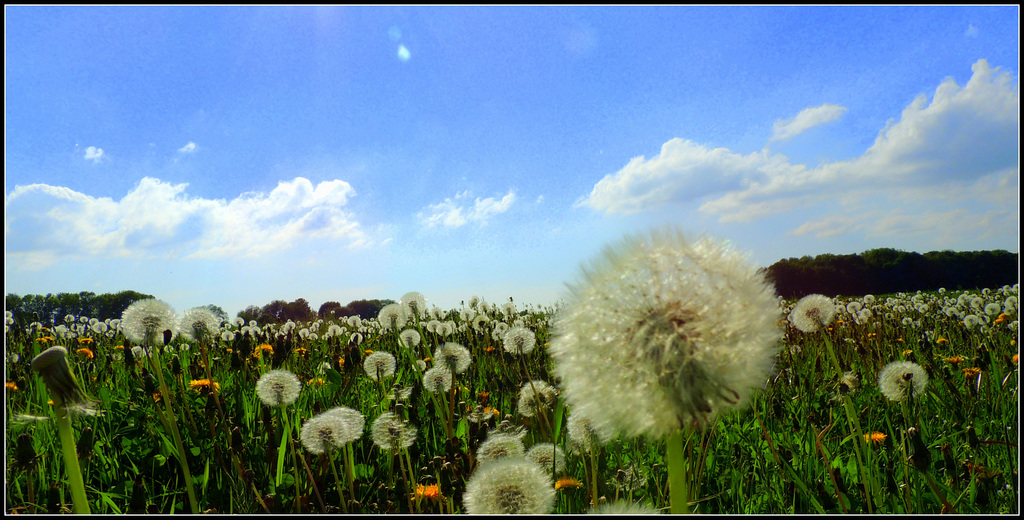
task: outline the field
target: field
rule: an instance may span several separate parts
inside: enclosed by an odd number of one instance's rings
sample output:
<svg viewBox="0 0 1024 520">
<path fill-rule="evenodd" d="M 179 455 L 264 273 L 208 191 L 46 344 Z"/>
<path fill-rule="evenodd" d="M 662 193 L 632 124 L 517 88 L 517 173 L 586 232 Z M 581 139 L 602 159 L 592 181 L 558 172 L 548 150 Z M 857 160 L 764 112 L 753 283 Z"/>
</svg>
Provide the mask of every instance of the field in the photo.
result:
<svg viewBox="0 0 1024 520">
<path fill-rule="evenodd" d="M 605 512 L 670 512 L 665 440 L 587 435 L 558 391 L 560 384 L 547 351 L 555 309 L 485 303 L 474 297 L 458 310 L 426 309 L 417 293 L 409 293 L 405 306 L 383 310 L 380 316 L 260 326 L 238 320 L 220 325 L 206 337 L 178 333 L 166 343 L 159 335 L 136 341 L 125 335 L 125 322 L 70 315 L 58 326 L 9 322 L 5 336 L 7 513 L 83 512 L 56 419 L 60 409 L 31 360 L 55 344 L 63 347 L 78 383 L 95 405 L 73 414 L 71 425 L 88 509 L 92 514 L 157 513 L 463 513 L 487 497 L 484 469 L 527 454 L 537 460 L 548 488 L 537 491 L 557 514 L 586 513 L 601 505 Z M 785 331 L 773 371 L 747 405 L 700 428 L 684 430 L 687 509 L 699 513 L 763 514 L 780 513 L 1018 513 L 1018 286 L 980 291 L 945 291 L 858 298 L 830 298 L 837 312 L 820 331 L 802 332 L 788 319 L 776 325 Z M 922 393 L 894 402 L 880 389 L 879 374 L 893 361 L 910 361 L 922 367 L 928 378 Z M 310 420 L 338 407 L 356 410 L 364 419 L 326 430 Z M 294 373 L 302 390 L 289 396 L 287 377 L 273 387 L 274 369 Z M 506 502 L 529 504 L 532 496 L 505 497 Z M 786 317 L 796 302 L 780 302 Z"/>
</svg>

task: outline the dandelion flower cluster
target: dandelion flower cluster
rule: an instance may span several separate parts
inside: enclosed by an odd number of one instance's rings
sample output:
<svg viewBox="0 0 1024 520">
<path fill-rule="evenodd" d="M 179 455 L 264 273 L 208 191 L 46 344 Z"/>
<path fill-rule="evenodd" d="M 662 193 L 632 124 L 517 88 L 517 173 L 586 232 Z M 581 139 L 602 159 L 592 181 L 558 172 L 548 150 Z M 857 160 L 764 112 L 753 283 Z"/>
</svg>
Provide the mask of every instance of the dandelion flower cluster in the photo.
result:
<svg viewBox="0 0 1024 520">
<path fill-rule="evenodd" d="M 888 364 L 881 370 L 878 382 L 881 393 L 888 399 L 892 401 L 903 401 L 909 398 L 919 396 L 925 389 L 928 379 L 927 373 L 919 364 L 909 361 L 895 361 Z"/>
<path fill-rule="evenodd" d="M 256 387 L 257 395 L 266 406 L 271 407 L 285 406 L 294 402 L 298 397 L 301 390 L 301 382 L 295 374 L 287 370 L 278 369 L 269 371 L 259 378 Z"/>
<path fill-rule="evenodd" d="M 666 228 L 642 235 L 629 236 L 605 248 L 602 255 L 583 268 L 583 280 L 571 287 L 567 305 L 555 319 L 554 337 L 549 346 L 567 403 L 603 427 L 633 436 L 644 434 L 654 438 L 666 437 L 684 426 L 711 420 L 716 414 L 744 404 L 749 396 L 765 383 L 782 332 L 776 325 L 782 316 L 773 288 L 744 256 L 705 236 L 691 243 L 678 230 Z"/>
<path fill-rule="evenodd" d="M 466 485 L 463 501 L 467 514 L 546 514 L 551 512 L 555 505 L 555 491 L 550 476 L 536 464 L 522 457 L 511 457 L 491 463 L 479 466 L 471 476 Z"/>
</svg>

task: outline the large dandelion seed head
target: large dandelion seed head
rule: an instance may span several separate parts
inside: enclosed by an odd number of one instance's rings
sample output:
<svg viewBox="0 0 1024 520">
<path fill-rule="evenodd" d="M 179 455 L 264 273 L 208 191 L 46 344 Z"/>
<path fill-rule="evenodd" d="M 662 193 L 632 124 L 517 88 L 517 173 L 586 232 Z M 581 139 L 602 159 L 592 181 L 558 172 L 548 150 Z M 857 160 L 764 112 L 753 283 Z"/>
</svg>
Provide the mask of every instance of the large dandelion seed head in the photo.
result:
<svg viewBox="0 0 1024 520">
<path fill-rule="evenodd" d="M 555 491 L 550 476 L 536 464 L 522 457 L 514 457 L 479 466 L 471 476 L 466 485 L 463 501 L 468 514 L 546 514 L 551 512 L 555 505 Z"/>
<path fill-rule="evenodd" d="M 400 331 L 406 324 L 408 320 L 408 314 L 407 309 L 402 303 L 395 303 L 384 306 L 379 312 L 378 317 L 378 321 L 384 330 Z"/>
<path fill-rule="evenodd" d="M 512 327 L 505 335 L 503 341 L 503 347 L 505 351 L 514 354 L 520 354 L 524 355 L 532 352 L 536 344 L 536 338 L 534 333 L 530 330 L 523 327 Z"/>
<path fill-rule="evenodd" d="M 452 342 L 448 342 L 436 350 L 433 357 L 434 361 L 446 367 L 454 374 L 459 374 L 467 370 L 471 362 L 471 356 L 469 350 L 457 343 Z"/>
<path fill-rule="evenodd" d="M 504 433 L 492 432 L 488 436 L 477 448 L 476 457 L 480 464 L 491 462 L 509 457 L 521 456 L 525 454 L 525 447 L 520 436 L 512 433 Z"/>
<path fill-rule="evenodd" d="M 400 303 L 408 308 L 412 316 L 421 317 L 425 316 L 427 309 L 427 305 L 425 297 L 420 292 L 409 292 L 402 296 Z"/>
<path fill-rule="evenodd" d="M 284 369 L 270 370 L 258 379 L 256 387 L 257 395 L 266 406 L 271 407 L 285 406 L 294 402 L 298 397 L 301 390 L 301 382 L 294 373 Z"/>
<path fill-rule="evenodd" d="M 423 386 L 428 392 L 435 393 L 441 393 L 449 391 L 451 387 L 453 378 L 452 374 L 448 368 L 444 366 L 436 366 L 426 371 L 423 376 Z"/>
<path fill-rule="evenodd" d="M 369 355 L 364 359 L 363 368 L 367 375 L 372 379 L 376 381 L 393 376 L 397 365 L 395 357 L 390 353 L 382 351 L 376 351 Z"/>
<path fill-rule="evenodd" d="M 419 345 L 421 341 L 421 337 L 418 331 L 414 329 L 406 329 L 401 332 L 400 335 L 401 344 L 406 348 L 413 348 Z"/>
<path fill-rule="evenodd" d="M 172 336 L 177 335 L 178 327 L 175 311 L 170 305 L 158 299 L 151 298 L 137 301 L 128 306 L 122 314 L 121 323 L 121 331 L 132 343 L 141 344 L 146 343 L 147 337 L 155 343 L 163 340 L 163 334 L 165 330 L 172 330 Z"/>
<path fill-rule="evenodd" d="M 570 452 L 579 455 L 592 453 L 603 445 L 610 441 L 613 436 L 612 432 L 598 427 L 589 419 L 579 413 L 573 412 L 569 417 L 566 423 Z"/>
<path fill-rule="evenodd" d="M 374 443 L 381 449 L 393 452 L 408 448 L 415 442 L 417 434 L 416 428 L 403 420 L 393 412 L 387 412 L 377 417 L 371 427 L 371 437 Z"/>
<path fill-rule="evenodd" d="M 565 308 L 556 316 L 554 337 L 549 346 L 567 403 L 602 427 L 633 436 L 643 434 L 656 438 L 666 436 L 685 426 L 710 419 L 726 409 L 742 406 L 750 395 L 765 383 L 782 331 L 776 326 L 781 313 L 773 288 L 745 257 L 706 236 L 690 244 L 676 229 L 668 228 L 646 234 L 629 236 L 605 248 L 602 254 L 583 269 L 583 280 L 573 286 Z"/>
<path fill-rule="evenodd" d="M 518 410 L 520 415 L 526 417 L 534 417 L 540 412 L 550 409 L 556 399 L 556 389 L 544 381 L 540 380 L 535 380 L 524 383 L 520 390 L 518 402 Z"/>
<path fill-rule="evenodd" d="M 534 462 L 551 474 L 558 475 L 562 473 L 565 469 L 566 464 L 564 451 L 558 446 L 550 443 L 539 443 L 530 448 L 526 453 L 526 458 Z"/>
<path fill-rule="evenodd" d="M 300 434 L 300 441 L 305 448 L 312 453 L 317 454 L 330 453 L 344 445 L 345 434 L 348 427 L 343 419 L 337 416 L 325 413 L 316 416 L 307 421 L 302 427 Z"/>
<path fill-rule="evenodd" d="M 221 320 L 213 312 L 206 308 L 202 307 L 197 307 L 188 310 L 182 315 L 179 324 L 179 331 L 181 335 L 190 340 L 200 340 L 213 338 L 220 330 Z"/>
<path fill-rule="evenodd" d="M 835 305 L 831 299 L 821 294 L 811 294 L 800 299 L 794 307 L 789 316 L 789 320 L 795 327 L 804 332 L 814 332 L 831 323 L 835 315 L 836 309 Z M 865 309 L 857 308 L 858 315 Z"/>
<path fill-rule="evenodd" d="M 898 402 L 921 395 L 927 385 L 928 377 L 922 366 L 910 361 L 895 361 L 886 365 L 880 372 L 878 382 L 881 393 L 889 400 Z"/>
<path fill-rule="evenodd" d="M 365 417 L 359 411 L 345 407 L 336 407 L 327 411 L 322 415 L 329 415 L 338 419 L 344 424 L 345 428 L 339 437 L 342 444 L 355 441 L 363 435 L 365 423 Z"/>
</svg>

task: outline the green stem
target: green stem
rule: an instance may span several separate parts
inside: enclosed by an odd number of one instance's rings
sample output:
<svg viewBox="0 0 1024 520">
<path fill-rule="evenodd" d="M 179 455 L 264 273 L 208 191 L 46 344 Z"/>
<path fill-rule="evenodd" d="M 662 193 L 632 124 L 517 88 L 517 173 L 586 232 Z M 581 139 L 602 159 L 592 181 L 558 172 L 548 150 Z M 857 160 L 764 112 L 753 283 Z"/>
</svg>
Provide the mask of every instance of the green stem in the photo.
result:
<svg viewBox="0 0 1024 520">
<path fill-rule="evenodd" d="M 172 396 L 165 381 L 161 364 L 159 358 L 159 352 L 157 348 L 151 346 L 152 356 L 147 356 L 153 371 L 157 373 L 163 403 L 166 409 L 166 420 L 170 428 L 175 447 L 178 453 L 177 459 L 182 470 L 190 503 L 191 514 L 199 514 L 198 501 L 194 490 L 193 479 L 188 464 L 185 451 L 171 403 Z"/>
<path fill-rule="evenodd" d="M 60 396 L 53 396 L 56 410 L 56 420 L 64 458 L 66 471 L 68 476 L 72 494 L 73 509 L 76 514 L 91 514 L 86 494 L 84 482 L 79 464 L 76 446 L 68 413 L 62 402 L 58 403 Z"/>
<path fill-rule="evenodd" d="M 684 432 L 680 428 L 668 438 L 666 446 L 666 459 L 670 497 L 671 514 L 686 514 L 690 512 L 687 502 L 686 458 L 684 452 Z"/>
</svg>

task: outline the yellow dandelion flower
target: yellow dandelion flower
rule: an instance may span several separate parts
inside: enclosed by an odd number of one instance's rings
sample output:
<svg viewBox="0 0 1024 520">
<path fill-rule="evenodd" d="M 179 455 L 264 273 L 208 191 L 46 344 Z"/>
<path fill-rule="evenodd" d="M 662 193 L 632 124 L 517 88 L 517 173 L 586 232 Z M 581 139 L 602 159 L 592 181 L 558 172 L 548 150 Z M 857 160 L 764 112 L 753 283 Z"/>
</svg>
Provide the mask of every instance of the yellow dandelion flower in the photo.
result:
<svg viewBox="0 0 1024 520">
<path fill-rule="evenodd" d="M 273 355 L 274 353 L 273 347 L 269 344 L 264 343 L 257 346 L 254 350 L 252 356 L 254 358 L 260 358 L 265 352 L 269 355 Z"/>
<path fill-rule="evenodd" d="M 326 383 L 325 379 L 319 378 L 313 378 L 309 380 L 307 384 L 317 384 L 322 385 Z"/>
<path fill-rule="evenodd" d="M 867 338 L 870 339 L 871 339 L 877 336 L 877 334 L 875 333 L 868 333 Z"/>
<path fill-rule="evenodd" d="M 901 337 L 900 337 L 896 339 L 898 340 L 896 341 L 903 342 L 904 342 L 904 339 Z"/>
<path fill-rule="evenodd" d="M 76 350 L 76 353 L 82 356 L 87 359 L 92 359 L 94 358 L 94 354 L 90 349 L 86 348 L 81 348 Z"/>
<path fill-rule="evenodd" d="M 6 390 L 11 391 L 16 391 L 19 389 L 16 383 L 14 382 L 6 382 L 5 385 Z"/>
<path fill-rule="evenodd" d="M 864 438 L 866 442 L 870 442 L 876 444 L 880 444 L 884 442 L 887 437 L 886 433 L 878 432 L 877 431 L 864 434 Z"/>
<path fill-rule="evenodd" d="M 582 487 L 582 483 L 578 480 L 572 477 L 561 477 L 556 481 L 554 486 L 555 490 L 559 490 L 565 488 L 578 488 Z"/>
<path fill-rule="evenodd" d="M 948 339 L 944 338 L 941 337 L 937 339 L 937 344 L 941 344 L 948 343 Z"/>
<path fill-rule="evenodd" d="M 234 349 L 228 348 L 226 349 L 225 349 L 227 354 L 232 354 Z"/>
<path fill-rule="evenodd" d="M 54 338 L 49 336 L 42 336 L 44 337 L 37 338 L 36 342 L 37 341 L 43 343 L 49 342 L 54 340 Z"/>
<path fill-rule="evenodd" d="M 913 352 L 913 350 L 909 349 L 905 350 L 901 353 L 905 356 L 908 356 L 912 354 Z"/>
<path fill-rule="evenodd" d="M 415 498 L 420 499 L 426 498 L 429 499 L 438 499 L 443 496 L 438 485 L 436 484 L 427 485 L 417 484 L 415 491 Z"/>
<path fill-rule="evenodd" d="M 952 357 L 944 358 L 945 361 L 955 366 L 964 361 L 966 359 L 962 356 L 956 356 Z"/>
<path fill-rule="evenodd" d="M 496 349 L 492 346 L 488 346 L 488 347 L 483 350 L 488 353 L 493 351 Z"/>
<path fill-rule="evenodd" d="M 78 340 L 80 344 L 90 344 L 94 342 L 95 341 L 91 338 L 87 337 L 83 338 L 79 338 L 79 340 Z"/>
<path fill-rule="evenodd" d="M 220 390 L 220 385 L 216 382 L 212 382 L 208 379 L 191 380 L 188 387 L 193 390 L 210 390 L 212 386 L 212 388 L 216 390 Z"/>
<path fill-rule="evenodd" d="M 306 348 L 300 347 L 294 350 L 295 354 L 296 354 L 300 356 L 305 357 L 308 352 Z"/>
<path fill-rule="evenodd" d="M 428 356 L 423 359 L 424 362 L 429 362 L 431 359 L 432 358 Z"/>
<path fill-rule="evenodd" d="M 114 350 L 121 351 L 125 350 L 123 345 L 116 345 L 115 347 L 114 345 Z"/>
<path fill-rule="evenodd" d="M 1018 364 L 1018 358 L 1019 354 L 1014 354 L 1011 359 L 1014 364 Z"/>
<path fill-rule="evenodd" d="M 364 352 L 365 355 L 369 355 L 375 352 L 372 350 L 366 349 Z"/>
<path fill-rule="evenodd" d="M 961 369 L 966 378 L 971 378 L 976 377 L 981 374 L 982 370 L 980 368 L 973 367 L 967 368 Z"/>
</svg>

